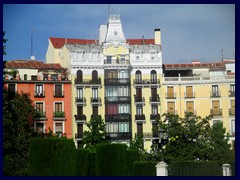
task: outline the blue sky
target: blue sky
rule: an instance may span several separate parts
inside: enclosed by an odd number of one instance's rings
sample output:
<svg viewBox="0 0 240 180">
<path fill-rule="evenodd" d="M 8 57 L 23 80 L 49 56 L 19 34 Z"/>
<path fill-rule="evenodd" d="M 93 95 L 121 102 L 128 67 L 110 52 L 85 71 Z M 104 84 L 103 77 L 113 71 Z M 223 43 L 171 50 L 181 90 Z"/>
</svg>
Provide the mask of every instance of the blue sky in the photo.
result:
<svg viewBox="0 0 240 180">
<path fill-rule="evenodd" d="M 233 51 L 235 47 L 235 5 L 227 4 L 168 4 L 115 4 L 110 6 L 113 12 L 120 12 L 123 29 L 126 38 L 140 38 L 143 36 L 146 38 L 154 38 L 154 29 L 160 28 L 162 33 L 163 63 L 189 63 L 193 60 L 197 59 L 203 62 L 221 61 L 221 49 L 223 49 L 224 58 L 233 58 Z M 93 39 L 98 35 L 98 28 L 100 24 L 107 24 L 108 18 L 108 4 L 102 4 L 92 5 L 84 4 L 16 4 L 5 4 L 3 7 L 3 29 L 6 33 L 5 38 L 7 39 L 5 60 L 22 59 L 30 59 L 31 53 L 31 32 L 33 28 L 33 52 L 37 60 L 45 61 L 49 37 Z"/>
</svg>

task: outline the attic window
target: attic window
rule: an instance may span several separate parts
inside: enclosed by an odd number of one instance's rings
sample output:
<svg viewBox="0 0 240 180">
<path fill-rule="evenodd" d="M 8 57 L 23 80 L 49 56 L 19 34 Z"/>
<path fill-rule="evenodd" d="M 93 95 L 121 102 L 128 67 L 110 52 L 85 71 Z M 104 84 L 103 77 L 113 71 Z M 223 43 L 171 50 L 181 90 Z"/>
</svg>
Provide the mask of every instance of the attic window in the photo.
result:
<svg viewBox="0 0 240 180">
<path fill-rule="evenodd" d="M 135 60 L 138 61 L 140 60 L 140 53 L 139 52 L 135 52 Z"/>
</svg>

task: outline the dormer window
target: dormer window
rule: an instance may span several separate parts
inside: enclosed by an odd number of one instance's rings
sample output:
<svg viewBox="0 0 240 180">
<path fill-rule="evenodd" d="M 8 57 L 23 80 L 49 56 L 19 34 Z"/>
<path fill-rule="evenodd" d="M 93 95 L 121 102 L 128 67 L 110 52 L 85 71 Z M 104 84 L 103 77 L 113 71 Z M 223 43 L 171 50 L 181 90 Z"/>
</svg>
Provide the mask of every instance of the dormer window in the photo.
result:
<svg viewBox="0 0 240 180">
<path fill-rule="evenodd" d="M 92 61 L 97 61 L 98 59 L 98 52 L 92 52 Z"/>
<path fill-rule="evenodd" d="M 83 52 L 76 52 L 75 55 L 75 61 L 83 61 Z"/>
<path fill-rule="evenodd" d="M 152 61 L 156 60 L 157 56 L 157 53 L 155 52 L 150 52 L 150 60 Z"/>
<path fill-rule="evenodd" d="M 138 61 L 140 60 L 140 52 L 135 52 L 135 60 Z"/>
</svg>

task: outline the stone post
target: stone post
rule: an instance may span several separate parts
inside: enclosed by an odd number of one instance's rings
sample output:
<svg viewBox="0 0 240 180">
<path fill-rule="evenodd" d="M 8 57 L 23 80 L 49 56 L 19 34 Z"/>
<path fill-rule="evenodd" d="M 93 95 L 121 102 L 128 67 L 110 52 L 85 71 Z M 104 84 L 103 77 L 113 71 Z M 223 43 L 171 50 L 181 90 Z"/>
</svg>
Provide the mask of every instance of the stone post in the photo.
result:
<svg viewBox="0 0 240 180">
<path fill-rule="evenodd" d="M 222 167 L 223 172 L 223 176 L 232 176 L 231 169 L 231 165 L 229 164 L 223 164 Z"/>
<path fill-rule="evenodd" d="M 168 168 L 167 170 L 168 166 L 164 161 L 159 162 L 155 167 L 156 167 L 156 175 L 159 176 L 168 176 Z"/>
</svg>

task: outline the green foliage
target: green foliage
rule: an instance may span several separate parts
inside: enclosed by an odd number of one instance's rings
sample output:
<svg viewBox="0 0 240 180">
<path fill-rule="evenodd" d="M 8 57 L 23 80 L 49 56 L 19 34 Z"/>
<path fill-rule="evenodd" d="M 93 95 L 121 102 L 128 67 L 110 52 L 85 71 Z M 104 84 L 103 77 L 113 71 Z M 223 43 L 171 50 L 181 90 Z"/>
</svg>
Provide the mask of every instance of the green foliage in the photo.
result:
<svg viewBox="0 0 240 180">
<path fill-rule="evenodd" d="M 140 160 L 139 151 L 137 150 L 127 150 L 126 165 L 126 169 L 125 176 L 132 176 L 133 174 L 133 164 L 135 161 L 139 161 Z"/>
<path fill-rule="evenodd" d="M 221 166 L 219 166 L 217 162 L 209 161 L 185 161 L 179 162 L 175 161 L 177 162 L 172 162 L 169 168 L 169 176 L 222 176 L 222 171 Z"/>
<path fill-rule="evenodd" d="M 98 116 L 92 116 L 90 122 L 86 124 L 89 129 L 89 131 L 84 131 L 83 138 L 83 143 L 86 148 L 90 148 L 93 151 L 95 151 L 96 145 L 100 143 L 107 142 L 106 139 L 106 130 L 105 125 L 100 115 Z"/>
<path fill-rule="evenodd" d="M 158 162 L 150 161 L 146 162 L 142 161 L 137 161 L 133 163 L 133 176 L 156 176 L 156 169 L 155 165 L 156 166 Z"/>
<path fill-rule="evenodd" d="M 144 151 L 144 146 L 142 137 L 139 136 L 137 137 L 136 138 L 131 140 L 130 143 L 130 145 L 128 149 L 130 150 L 134 150 L 142 152 Z"/>
<path fill-rule="evenodd" d="M 3 97 L 3 114 L 4 112 L 3 119 L 3 174 L 6 176 L 20 176 L 27 175 L 28 164 L 29 156 L 28 152 L 29 146 L 29 140 L 33 135 L 33 130 L 30 125 L 28 120 L 34 113 L 34 107 L 32 106 L 32 102 L 27 94 L 21 94 L 15 93 L 15 96 L 11 96 L 11 94 L 6 90 L 4 90 Z"/>
<path fill-rule="evenodd" d="M 89 169 L 88 176 L 96 176 L 96 153 L 90 152 L 89 155 Z"/>
<path fill-rule="evenodd" d="M 221 163 L 233 156 L 230 150 L 230 145 L 227 144 L 227 139 L 225 139 L 225 131 L 222 126 L 215 127 L 211 127 L 209 123 L 212 117 L 207 115 L 204 119 L 191 113 L 186 113 L 184 118 L 180 118 L 178 115 L 168 114 L 163 114 L 164 120 L 159 121 L 159 126 L 164 129 L 168 137 L 168 141 L 157 154 L 157 160 L 163 160 L 169 164 L 174 161 L 193 161 L 197 160 L 204 161 L 213 161 L 217 160 Z M 232 161 L 235 158 L 231 158 Z"/>
<path fill-rule="evenodd" d="M 98 144 L 96 148 L 96 175 L 99 176 L 124 176 L 126 172 L 126 164 L 127 150 L 127 146 L 124 144 Z"/>
<path fill-rule="evenodd" d="M 76 175 L 79 176 L 86 176 L 88 175 L 89 163 L 89 150 L 87 149 L 78 149 L 77 152 L 77 170 Z"/>
<path fill-rule="evenodd" d="M 29 175 L 32 176 L 71 176 L 75 175 L 77 166 L 76 163 L 76 151 L 74 143 L 72 139 L 58 138 L 33 138 L 30 142 L 30 146 L 29 151 L 30 155 L 29 166 Z"/>
</svg>

